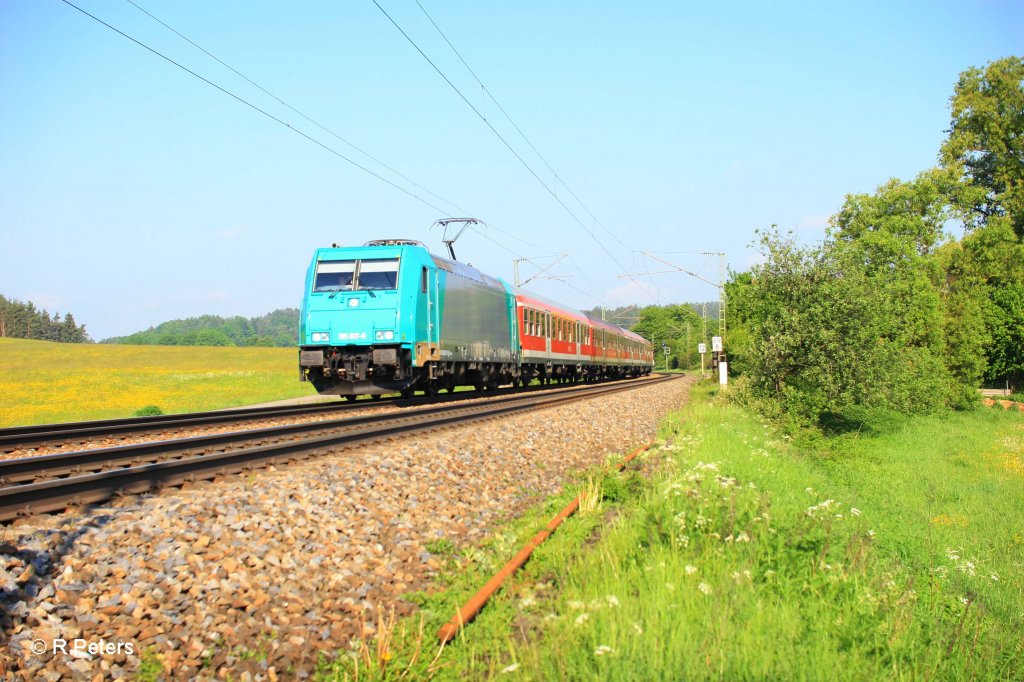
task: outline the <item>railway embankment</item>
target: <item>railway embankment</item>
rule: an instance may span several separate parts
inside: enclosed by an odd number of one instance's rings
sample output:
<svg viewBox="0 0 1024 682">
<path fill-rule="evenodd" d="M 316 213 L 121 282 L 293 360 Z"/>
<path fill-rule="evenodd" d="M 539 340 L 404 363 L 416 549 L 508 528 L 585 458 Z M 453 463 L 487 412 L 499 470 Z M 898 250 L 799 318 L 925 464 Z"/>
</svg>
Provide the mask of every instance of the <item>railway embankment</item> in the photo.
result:
<svg viewBox="0 0 1024 682">
<path fill-rule="evenodd" d="M 5 672 L 22 679 L 82 679 L 135 677 L 269 679 L 309 676 L 323 656 L 331 657 L 358 637 L 374 637 L 377 607 L 409 613 L 416 607 L 402 597 L 433 587 L 446 566 L 443 547 L 473 548 L 500 522 L 562 490 L 579 472 L 603 463 L 607 455 L 653 437 L 663 416 L 686 399 L 687 379 L 564 406 L 322 456 L 301 464 L 152 495 L 129 497 L 74 513 L 35 518 L 6 528 L 1 548 L 0 603 L 6 644 Z M 77 638 L 100 649 L 68 652 L 55 646 L 61 640 L 69 651 Z"/>
<path fill-rule="evenodd" d="M 448 560 L 464 569 L 445 592 L 422 596 L 426 638 L 412 621 L 398 622 L 386 647 L 372 637 L 332 671 L 339 681 L 357 669 L 437 679 L 637 679 L 638 670 L 644 679 L 1016 679 L 1024 668 L 1020 581 L 1024 543 L 1024 421 L 1018 412 L 980 409 L 905 417 L 889 415 L 830 436 L 787 433 L 704 384 L 695 388 L 686 407 L 668 416 L 657 443 L 628 478 L 604 477 L 597 486 L 582 485 L 505 531 L 507 542 L 491 541 L 485 554 L 453 549 Z M 552 513 L 580 491 L 590 504 L 565 522 L 436 661 L 434 632 Z"/>
</svg>

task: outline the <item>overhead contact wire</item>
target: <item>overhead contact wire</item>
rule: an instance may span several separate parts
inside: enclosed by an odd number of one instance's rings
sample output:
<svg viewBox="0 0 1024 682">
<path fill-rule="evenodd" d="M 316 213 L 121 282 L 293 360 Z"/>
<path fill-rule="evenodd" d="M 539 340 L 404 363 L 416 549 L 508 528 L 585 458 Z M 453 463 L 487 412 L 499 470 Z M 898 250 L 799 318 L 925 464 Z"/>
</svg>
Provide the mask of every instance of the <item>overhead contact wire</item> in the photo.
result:
<svg viewBox="0 0 1024 682">
<path fill-rule="evenodd" d="M 626 270 L 614 255 L 579 218 L 522 157 L 478 109 L 431 59 L 407 33 L 376 0 L 371 0 L 374 4 L 416 50 L 464 102 L 520 162 L 528 171 L 563 208 L 584 231 L 589 235 L 623 272 L 629 278 L 636 281 Z"/>
<path fill-rule="evenodd" d="M 560 174 L 555 170 L 514 120 L 472 69 L 443 31 L 424 7 L 419 0 L 414 0 L 420 9 L 482 89 L 537 156 L 553 175 L 557 182 L 560 177 L 562 185 L 595 222 L 599 225 L 615 240 L 628 249 L 629 245 L 625 244 L 621 239 L 600 222 L 589 208 L 575 193 Z"/>
<path fill-rule="evenodd" d="M 253 80 L 200 45 L 142 7 L 132 0 L 124 0 L 134 7 L 176 35 L 264 93 L 281 104 L 284 108 L 289 109 L 315 126 L 326 132 L 365 157 L 373 161 L 415 187 L 456 209 L 461 213 L 468 214 L 467 210 L 432 191 L 374 156 L 290 104 L 277 95 Z M 443 212 L 450 217 L 449 213 Z"/>
<path fill-rule="evenodd" d="M 62 2 L 134 43 L 177 67 L 270 119 L 280 124 L 359 169 L 435 210 L 447 215 L 446 211 L 369 169 L 326 144 L 309 135 L 247 100 L 199 74 L 83 9 L 68 0 L 61 0 Z"/>
</svg>

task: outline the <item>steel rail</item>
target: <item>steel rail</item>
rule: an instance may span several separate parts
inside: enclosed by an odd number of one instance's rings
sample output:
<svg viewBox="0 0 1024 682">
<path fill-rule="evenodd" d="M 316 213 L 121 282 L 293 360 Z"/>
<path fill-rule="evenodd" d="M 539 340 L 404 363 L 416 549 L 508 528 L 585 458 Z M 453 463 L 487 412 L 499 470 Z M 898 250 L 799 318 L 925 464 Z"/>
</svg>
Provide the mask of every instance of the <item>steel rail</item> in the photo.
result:
<svg viewBox="0 0 1024 682">
<path fill-rule="evenodd" d="M 0 448 L 8 449 L 12 447 L 56 441 L 72 441 L 77 439 L 90 438 L 193 425 L 208 425 L 282 416 L 303 415 L 366 407 L 381 403 L 366 401 L 365 405 L 361 403 L 330 402 L 307 405 L 274 406 L 255 408 L 230 409 L 219 411 L 186 413 L 145 417 L 137 417 L 4 428 L 0 430 Z"/>
<path fill-rule="evenodd" d="M 443 403 L 506 394 L 550 390 L 565 386 L 537 385 L 518 389 L 502 389 L 484 394 L 466 391 L 440 396 L 405 399 L 398 397 L 387 398 L 383 401 L 363 400 L 352 402 L 335 401 L 315 404 L 235 408 L 213 411 L 87 421 L 0 428 L 0 451 L 11 451 L 22 447 L 57 442 L 63 443 L 82 442 L 88 439 L 191 426 L 207 426 L 259 419 L 296 416 L 310 416 L 322 413 L 367 409 L 390 402 L 394 404 L 412 406 L 419 404 Z"/>
<path fill-rule="evenodd" d="M 0 521 L 104 501 L 110 498 L 225 476 L 258 468 L 305 459 L 333 447 L 410 435 L 499 417 L 529 410 L 546 408 L 573 401 L 637 388 L 672 379 L 661 378 L 639 383 L 603 385 L 583 391 L 535 396 L 519 396 L 508 404 L 496 405 L 492 402 L 448 410 L 462 414 L 440 415 L 428 421 L 370 426 L 328 435 L 242 449 L 188 456 L 176 459 L 0 488 Z"/>
<path fill-rule="evenodd" d="M 35 482 L 48 478 L 55 478 L 121 467 L 127 465 L 135 466 L 177 454 L 182 456 L 186 453 L 247 442 L 266 441 L 304 434 L 351 428 L 365 424 L 422 420 L 440 414 L 473 408 L 460 403 L 456 405 L 422 406 L 398 413 L 375 414 L 238 431 L 93 449 L 0 460 L 0 485 Z M 530 394 L 512 394 L 491 399 L 487 405 L 507 404 L 530 399 Z M 592 387 L 571 389 L 576 393 L 596 390 Z"/>
</svg>

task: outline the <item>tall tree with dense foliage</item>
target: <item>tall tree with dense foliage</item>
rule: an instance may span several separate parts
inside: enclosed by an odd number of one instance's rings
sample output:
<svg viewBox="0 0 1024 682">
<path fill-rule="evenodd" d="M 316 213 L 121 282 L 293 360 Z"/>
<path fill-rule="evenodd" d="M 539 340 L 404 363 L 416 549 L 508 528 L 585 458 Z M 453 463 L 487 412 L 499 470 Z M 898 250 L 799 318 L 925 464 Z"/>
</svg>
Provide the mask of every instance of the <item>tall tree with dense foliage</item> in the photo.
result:
<svg viewBox="0 0 1024 682">
<path fill-rule="evenodd" d="M 962 73 L 951 99 L 952 120 L 948 138 L 942 146 L 940 156 L 943 166 L 960 170 L 965 178 L 967 191 L 959 196 L 969 225 L 989 225 L 996 219 L 1005 219 L 1019 237 L 1024 237 L 1024 57 L 1008 57 L 988 64 L 984 69 L 970 68 Z"/>
<path fill-rule="evenodd" d="M 907 413 L 932 410 L 945 403 L 950 376 L 942 361 L 941 302 L 926 271 L 921 270 L 915 242 L 885 230 L 885 220 L 872 227 L 860 221 L 860 210 L 878 202 L 873 197 L 860 196 L 848 198 L 846 218 L 836 221 L 831 237 L 819 246 L 800 247 L 793 238 L 774 229 L 761 235 L 761 245 L 767 261 L 753 268 L 749 278 L 733 276 L 729 291 L 735 320 L 744 326 L 747 339 L 743 354 L 733 358 L 757 395 L 774 400 L 786 412 L 811 422 L 856 408 L 883 408 Z M 842 228 L 849 221 L 849 234 Z"/>
<path fill-rule="evenodd" d="M 984 336 L 979 350 L 986 358 L 985 378 L 992 383 L 1007 381 L 1019 387 L 1024 379 L 1024 347 L 1017 329 L 1022 323 L 1019 293 L 1024 290 L 1024 58 L 1008 57 L 988 64 L 984 69 L 972 68 L 962 73 L 951 99 L 951 123 L 948 138 L 941 148 L 940 159 L 944 168 L 961 176 L 960 190 L 949 193 L 951 202 L 958 211 L 968 229 L 962 243 L 962 250 L 951 261 L 950 280 L 963 291 L 974 288 L 983 305 Z"/>
</svg>

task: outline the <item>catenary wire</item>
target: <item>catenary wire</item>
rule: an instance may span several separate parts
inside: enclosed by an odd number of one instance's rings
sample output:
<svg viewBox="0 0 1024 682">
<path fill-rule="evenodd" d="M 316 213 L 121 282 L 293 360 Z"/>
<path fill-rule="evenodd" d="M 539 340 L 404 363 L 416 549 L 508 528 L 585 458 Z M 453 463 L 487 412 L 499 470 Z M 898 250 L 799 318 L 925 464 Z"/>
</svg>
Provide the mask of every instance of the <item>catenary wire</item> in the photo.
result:
<svg viewBox="0 0 1024 682">
<path fill-rule="evenodd" d="M 541 185 L 563 208 L 584 231 L 588 234 L 619 268 L 629 278 L 636 282 L 611 251 L 605 245 L 549 186 L 476 107 L 405 31 L 376 0 L 371 0 L 374 4 L 416 50 L 464 102 L 471 109 Z M 637 284 L 644 290 L 643 284 Z"/>
<path fill-rule="evenodd" d="M 467 210 L 432 191 L 428 188 L 405 175 L 358 146 L 343 137 L 334 131 L 293 106 L 274 93 L 270 91 L 212 53 L 132 0 L 124 0 L 128 3 L 209 57 L 246 81 L 279 103 L 285 108 L 290 110 L 351 148 L 407 182 L 414 187 L 422 190 L 435 198 L 456 209 L 463 214 L 469 214 Z M 446 212 L 447 217 L 453 217 Z"/>
<path fill-rule="evenodd" d="M 339 135 L 335 132 L 301 111 L 218 57 L 132 0 L 125 1 L 161 25 L 258 89 L 287 108 L 355 150 L 406 181 L 454 208 L 464 215 L 471 215 L 472 212 L 435 193 Z M 486 225 L 499 231 L 532 247 L 554 253 L 551 249 L 537 245 L 488 221 Z M 521 255 L 503 244 L 479 231 L 475 230 L 500 247 L 522 259 Z"/>
<path fill-rule="evenodd" d="M 264 109 L 194 71 L 80 7 L 69 0 L 60 1 L 109 29 L 248 107 L 285 127 L 357 168 L 444 215 L 450 215 L 448 212 L 369 169 L 328 145 L 296 128 L 286 121 L 272 114 Z M 190 40 L 134 3 L 128 0 L 133 5 L 235 73 L 255 86 L 283 105 L 309 120 L 397 175 L 428 192 L 423 186 L 416 183 L 372 156 L 364 152 L 282 100 Z M 493 225 L 489 225 L 502 232 L 527 244 L 553 252 L 545 247 L 541 247 Z M 518 253 L 489 236 L 480 232 L 483 236 L 518 257 Z M 600 303 L 600 299 L 570 284 L 566 283 L 570 288 Z M 573 261 L 574 267 L 598 289 L 600 289 L 586 273 Z M 454 203 L 438 196 L 440 200 L 464 211 Z"/>
<path fill-rule="evenodd" d="M 78 6 L 68 0 L 60 0 L 81 13 L 166 61 L 188 73 L 257 112 L 278 123 L 363 171 L 435 210 L 443 214 L 448 215 L 446 211 L 423 198 L 391 181 L 359 163 L 326 144 L 298 129 L 281 119 L 249 101 L 195 72 L 153 48 L 99 18 Z"/>
<path fill-rule="evenodd" d="M 556 182 L 561 181 L 562 185 L 591 218 L 598 225 L 610 236 L 627 249 L 631 248 L 596 218 L 596 217 L 586 204 L 582 201 L 565 181 L 563 176 L 556 171 L 515 121 L 476 74 L 444 32 L 424 7 L 419 0 L 414 0 L 420 9 L 459 60 L 476 81 L 487 96 L 497 107 L 513 127 L 552 174 Z"/>
</svg>

